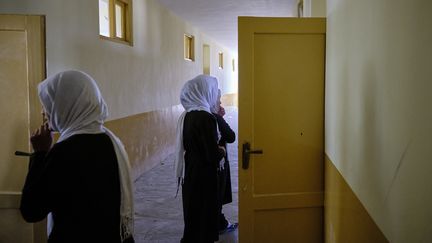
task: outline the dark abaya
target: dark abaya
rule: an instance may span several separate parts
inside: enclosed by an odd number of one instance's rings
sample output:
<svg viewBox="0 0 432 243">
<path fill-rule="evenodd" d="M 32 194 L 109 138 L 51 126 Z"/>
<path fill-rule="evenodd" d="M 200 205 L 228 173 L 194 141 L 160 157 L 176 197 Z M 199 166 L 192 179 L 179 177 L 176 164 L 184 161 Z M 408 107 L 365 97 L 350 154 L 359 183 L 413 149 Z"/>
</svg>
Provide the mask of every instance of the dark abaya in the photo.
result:
<svg viewBox="0 0 432 243">
<path fill-rule="evenodd" d="M 182 186 L 183 207 L 185 227 L 182 242 L 187 243 L 203 243 L 218 241 L 218 210 L 219 206 L 218 181 L 218 173 L 219 161 L 224 157 L 224 151 L 218 147 L 218 138 L 216 124 L 216 118 L 210 113 L 203 111 L 192 111 L 187 113 L 184 120 L 183 135 L 183 142 L 185 151 L 185 173 L 184 182 Z"/>
</svg>

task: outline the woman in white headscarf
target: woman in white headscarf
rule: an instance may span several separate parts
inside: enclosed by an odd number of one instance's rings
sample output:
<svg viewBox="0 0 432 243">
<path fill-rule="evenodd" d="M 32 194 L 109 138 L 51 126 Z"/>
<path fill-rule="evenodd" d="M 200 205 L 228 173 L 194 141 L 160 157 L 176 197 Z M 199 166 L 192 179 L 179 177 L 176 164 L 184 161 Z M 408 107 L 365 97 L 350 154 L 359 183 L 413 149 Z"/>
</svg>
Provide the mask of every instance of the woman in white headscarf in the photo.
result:
<svg viewBox="0 0 432 243">
<path fill-rule="evenodd" d="M 128 157 L 121 142 L 113 133 L 102 125 L 108 114 L 106 105 L 94 80 L 88 74 L 78 71 L 64 71 L 48 78 L 39 84 L 39 96 L 48 122 L 40 127 L 31 137 L 31 141 L 34 151 L 30 159 L 29 170 L 22 193 L 21 205 L 20 210 L 25 220 L 29 222 L 35 222 L 43 220 L 49 214 L 53 216 L 48 218 L 51 227 L 48 242 L 110 242 L 114 243 L 125 242 L 133 242 L 133 194 Z M 59 132 L 60 137 L 56 144 L 52 145 L 51 130 Z"/>
<path fill-rule="evenodd" d="M 218 96 L 218 87 L 217 78 L 205 75 L 200 75 L 186 83 L 182 89 L 180 99 L 185 111 L 179 119 L 177 130 L 177 139 L 176 174 L 182 184 L 182 193 L 184 221 L 185 225 L 182 243 L 197 242 L 204 243 L 218 241 L 218 176 L 217 172 L 221 160 L 225 154 L 225 148 L 218 146 L 218 133 L 216 120 L 212 113 L 216 111 Z"/>
</svg>

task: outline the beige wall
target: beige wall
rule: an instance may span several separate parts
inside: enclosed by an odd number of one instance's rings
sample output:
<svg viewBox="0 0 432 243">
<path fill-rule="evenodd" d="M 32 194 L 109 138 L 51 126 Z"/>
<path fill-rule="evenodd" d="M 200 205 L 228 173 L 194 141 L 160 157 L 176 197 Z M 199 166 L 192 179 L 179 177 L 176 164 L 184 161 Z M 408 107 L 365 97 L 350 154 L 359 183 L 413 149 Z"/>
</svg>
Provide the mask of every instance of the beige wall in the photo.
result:
<svg viewBox="0 0 432 243">
<path fill-rule="evenodd" d="M 133 178 L 136 179 L 145 172 L 152 168 L 156 165 L 161 163 L 167 156 L 174 152 L 177 122 L 180 115 L 184 110 L 180 104 L 172 107 L 155 111 L 143 113 L 136 115 L 107 122 L 105 125 L 119 137 L 122 141 L 128 154 L 131 165 L 133 169 L 132 172 Z"/>
<path fill-rule="evenodd" d="M 390 242 L 432 242 L 432 195 L 429 190 L 432 186 L 432 112 L 431 108 L 432 98 L 432 78 L 431 58 L 432 54 L 431 1 L 416 0 L 412 1 L 392 0 L 375 1 L 371 0 L 328 0 L 326 95 L 326 152 L 368 212 Z"/>
<path fill-rule="evenodd" d="M 67 69 L 78 69 L 86 71 L 95 78 L 108 105 L 110 114 L 108 126 L 113 126 L 125 144 L 132 161 L 135 178 L 155 165 L 172 151 L 174 124 L 179 114 L 179 92 L 184 82 L 203 72 L 203 44 L 210 45 L 210 74 L 218 77 L 222 94 L 237 93 L 237 68 L 232 71 L 232 59 L 237 57 L 231 51 L 221 46 L 197 29 L 177 17 L 153 0 L 133 0 L 133 13 L 134 45 L 130 46 L 99 38 L 98 0 L 78 0 L 71 1 L 63 0 L 37 0 L 0 1 L 0 13 L 27 14 L 39 14 L 46 15 L 46 47 L 48 75 Z M 183 39 L 185 33 L 195 35 L 195 62 L 187 61 L 183 59 Z M 218 52 L 224 52 L 224 69 L 218 69 Z M 156 125 L 153 121 L 158 121 Z M 135 129 L 140 129 L 138 133 Z"/>
<path fill-rule="evenodd" d="M 236 92 L 237 80 L 231 69 L 231 60 L 234 56 L 231 51 L 219 45 L 197 29 L 180 19 L 158 4 L 156 0 L 133 0 L 134 47 L 100 39 L 98 33 L 98 0 L 42 0 L 36 1 L 30 0 L 0 1 L 0 13 L 41 14 L 46 15 L 47 54 L 47 69 L 49 75 L 65 69 L 80 69 L 86 71 L 96 79 L 110 110 L 110 119 L 115 119 L 137 114 L 171 107 L 179 103 L 179 91 L 184 82 L 202 72 L 202 47 L 203 43 L 209 44 L 211 49 L 211 74 L 219 78 L 223 94 Z M 190 62 L 183 59 L 183 33 L 195 35 L 196 62 Z M 225 68 L 221 70 L 217 68 L 218 62 L 218 51 L 224 51 Z"/>
</svg>

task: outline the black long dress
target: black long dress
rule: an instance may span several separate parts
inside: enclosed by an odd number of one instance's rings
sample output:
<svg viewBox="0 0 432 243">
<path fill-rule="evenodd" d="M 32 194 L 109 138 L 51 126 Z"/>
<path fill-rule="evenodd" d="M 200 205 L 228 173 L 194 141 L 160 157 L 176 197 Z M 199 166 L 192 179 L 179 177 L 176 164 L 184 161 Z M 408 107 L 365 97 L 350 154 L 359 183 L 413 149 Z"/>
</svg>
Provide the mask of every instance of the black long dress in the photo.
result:
<svg viewBox="0 0 432 243">
<path fill-rule="evenodd" d="M 53 212 L 54 226 L 48 240 L 49 243 L 60 242 L 99 242 L 120 243 L 120 186 L 118 166 L 115 151 L 110 138 L 105 134 L 79 134 L 54 145 L 48 153 L 36 152 L 31 156 L 29 170 L 22 193 L 21 205 L 20 210 L 25 220 L 29 222 L 35 222 L 43 220 L 49 212 Z"/>
<path fill-rule="evenodd" d="M 182 186 L 183 208 L 185 227 L 182 242 L 187 243 L 203 243 L 218 241 L 218 176 L 217 172 L 219 161 L 224 157 L 224 152 L 218 146 L 217 140 L 218 140 L 216 124 L 216 118 L 211 114 L 204 111 L 192 111 L 187 113 L 184 120 L 183 135 L 183 140 L 185 151 L 185 173 L 184 182 Z"/>
<path fill-rule="evenodd" d="M 224 160 L 223 168 L 220 168 L 218 172 L 219 188 L 220 195 L 219 196 L 219 230 L 223 230 L 228 226 L 228 222 L 225 218 L 224 214 L 222 212 L 222 206 L 232 202 L 232 191 L 231 182 L 230 167 L 229 162 L 228 153 L 226 153 Z M 235 140 L 235 132 L 230 128 L 229 124 L 225 121 L 223 117 L 217 114 L 214 114 L 217 120 L 218 127 L 221 136 L 219 140 L 219 145 L 225 147 L 227 152 L 227 143 L 233 143 Z"/>
</svg>

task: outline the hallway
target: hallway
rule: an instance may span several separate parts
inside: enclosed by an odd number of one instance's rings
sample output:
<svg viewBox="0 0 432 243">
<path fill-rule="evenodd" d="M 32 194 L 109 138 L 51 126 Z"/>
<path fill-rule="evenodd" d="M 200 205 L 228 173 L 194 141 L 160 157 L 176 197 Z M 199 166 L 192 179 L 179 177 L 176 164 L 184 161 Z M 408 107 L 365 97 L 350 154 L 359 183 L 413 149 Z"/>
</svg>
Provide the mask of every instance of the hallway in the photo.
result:
<svg viewBox="0 0 432 243">
<path fill-rule="evenodd" d="M 134 182 L 135 190 L 135 239 L 137 243 L 142 243 L 153 242 L 164 243 L 179 242 L 182 236 L 183 230 L 183 220 L 181 196 L 181 188 L 177 198 L 175 198 L 176 189 L 177 185 L 174 177 L 174 154 L 171 155 L 155 167 L 141 176 Z M 223 207 L 223 213 L 230 222 L 238 222 L 238 161 L 237 140 L 232 144 L 228 144 L 233 195 L 233 202 Z M 236 133 L 238 132 L 238 107 L 225 107 L 226 111 L 225 119 Z M 237 241 L 237 231 L 221 235 L 219 242 L 229 243 Z"/>
<path fill-rule="evenodd" d="M 236 233 L 221 236 L 221 242 L 255 242 L 291 242 L 294 235 L 301 237 L 324 236 L 323 241 L 328 243 L 361 242 L 432 242 L 432 193 L 425 189 L 432 187 L 432 81 L 432 27 L 432 1 L 316 0 L 251 0 L 227 1 L 155 0 L 41 1 L 16 0 L 0 2 L 0 82 L 2 94 L 0 152 L 0 242 L 29 243 L 46 241 L 46 221 L 35 224 L 26 223 L 19 211 L 22 192 L 28 170 L 28 158 L 14 155 L 15 151 L 33 152 L 29 137 L 43 119 L 37 85 L 47 77 L 66 70 L 82 70 L 94 78 L 110 113 L 104 125 L 120 138 L 128 154 L 135 191 L 135 242 L 179 242 L 183 232 L 182 196 L 175 197 L 177 185 L 174 176 L 172 147 L 175 136 L 176 122 L 183 109 L 179 101 L 179 94 L 186 81 L 204 72 L 218 78 L 220 91 L 233 104 L 240 103 L 241 108 L 228 107 L 226 118 L 237 132 L 237 111 L 241 109 L 241 140 L 229 146 L 234 202 L 224 207 L 224 212 L 231 222 L 239 222 L 238 207 L 241 207 L 241 237 Z M 246 171 L 237 166 L 238 146 L 250 141 L 251 149 L 265 151 L 265 155 L 254 157 L 252 170 Z M 296 25 L 318 20 L 326 23 L 310 31 Z M 324 85 L 322 91 L 308 92 L 318 80 Z M 311 110 L 308 106 L 319 99 L 324 103 Z M 322 123 L 322 129 L 306 128 L 311 123 Z M 320 233 L 314 234 L 302 225 L 310 224 Z M 320 48 L 300 47 L 304 44 L 319 43 Z M 312 145 L 309 140 L 319 141 L 324 147 Z M 319 64 L 320 74 L 314 72 L 312 67 Z M 82 231 L 82 225 L 78 223 L 74 232 Z M 242 179 L 238 187 L 238 168 Z M 239 188 L 242 206 L 238 206 Z M 110 189 L 105 183 L 99 188 Z"/>
</svg>

